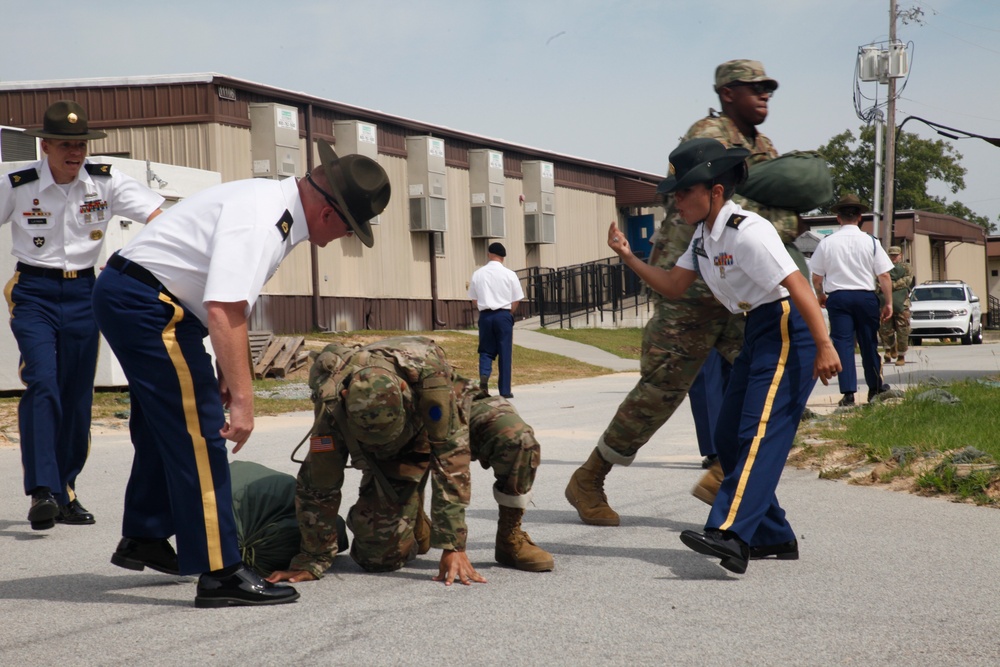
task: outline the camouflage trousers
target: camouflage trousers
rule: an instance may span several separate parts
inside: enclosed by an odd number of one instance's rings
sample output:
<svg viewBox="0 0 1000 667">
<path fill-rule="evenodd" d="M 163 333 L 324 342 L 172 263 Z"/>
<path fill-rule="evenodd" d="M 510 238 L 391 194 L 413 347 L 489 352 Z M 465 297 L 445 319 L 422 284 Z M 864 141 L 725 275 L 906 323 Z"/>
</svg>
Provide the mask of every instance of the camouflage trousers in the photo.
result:
<svg viewBox="0 0 1000 667">
<path fill-rule="evenodd" d="M 904 355 L 908 349 L 908 341 L 911 329 L 910 322 L 910 310 L 906 309 L 899 312 L 894 311 L 891 319 L 880 324 L 879 335 L 886 354 L 893 356 Z"/>
<path fill-rule="evenodd" d="M 744 316 L 732 314 L 717 301 L 702 281 L 698 279 L 681 300 L 659 299 L 654 314 L 643 331 L 640 368 L 641 378 L 621 404 L 611 422 L 598 441 L 597 450 L 611 464 L 630 465 L 638 451 L 672 415 L 684 399 L 699 370 L 714 347 L 727 361 L 734 361 L 742 347 Z"/>
<path fill-rule="evenodd" d="M 422 511 L 430 458 L 415 452 L 406 457 L 377 462 L 395 492 L 396 502 L 380 489 L 374 476 L 367 470 L 363 475 L 357 502 L 350 510 L 345 521 L 353 534 L 350 556 L 366 571 L 384 572 L 397 570 L 417 555 L 417 545 L 414 533 L 418 520 L 428 520 Z M 525 509 L 530 499 L 530 494 L 540 460 L 540 447 L 530 426 L 526 424 L 510 403 L 499 395 L 472 402 L 469 437 L 472 459 L 494 472 L 493 495 L 499 505 Z M 324 516 L 321 521 L 325 530 L 335 530 L 335 518 L 340 499 L 338 494 L 336 507 L 313 508 Z M 439 508 L 431 508 L 433 517 Z"/>
</svg>

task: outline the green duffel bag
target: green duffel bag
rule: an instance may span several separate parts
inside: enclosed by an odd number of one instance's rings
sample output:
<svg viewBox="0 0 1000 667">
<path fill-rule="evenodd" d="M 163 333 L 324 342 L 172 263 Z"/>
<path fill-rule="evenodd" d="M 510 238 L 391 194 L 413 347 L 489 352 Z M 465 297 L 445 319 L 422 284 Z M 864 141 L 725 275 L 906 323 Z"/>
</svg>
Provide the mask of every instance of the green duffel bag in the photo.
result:
<svg viewBox="0 0 1000 667">
<path fill-rule="evenodd" d="M 833 179 L 825 158 L 815 151 L 793 151 L 771 160 L 767 160 L 750 166 L 747 181 L 737 188 L 737 193 L 764 206 L 787 209 L 800 213 L 808 212 L 825 205 L 833 199 Z"/>
<path fill-rule="evenodd" d="M 239 549 L 244 563 L 264 577 L 276 570 L 287 570 L 292 559 L 299 553 L 300 535 L 295 510 L 296 478 L 292 475 L 273 470 L 257 463 L 245 461 L 231 461 L 230 466 L 233 507 L 237 528 Z M 339 552 L 346 551 L 348 544 L 346 528 L 342 518 L 337 516 Z"/>
</svg>

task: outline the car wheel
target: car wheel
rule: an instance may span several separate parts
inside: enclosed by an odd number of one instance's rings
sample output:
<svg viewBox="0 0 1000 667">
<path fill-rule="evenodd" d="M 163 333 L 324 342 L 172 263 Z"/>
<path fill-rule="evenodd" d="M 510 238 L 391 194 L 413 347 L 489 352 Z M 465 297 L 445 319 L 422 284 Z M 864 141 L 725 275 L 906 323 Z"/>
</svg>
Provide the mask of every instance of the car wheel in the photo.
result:
<svg viewBox="0 0 1000 667">
<path fill-rule="evenodd" d="M 961 345 L 971 345 L 973 341 L 973 321 L 970 319 L 968 327 L 967 332 L 961 336 Z"/>
<path fill-rule="evenodd" d="M 976 333 L 973 337 L 973 344 L 982 344 L 984 339 L 983 334 L 983 326 L 981 322 L 980 323 Z"/>
</svg>

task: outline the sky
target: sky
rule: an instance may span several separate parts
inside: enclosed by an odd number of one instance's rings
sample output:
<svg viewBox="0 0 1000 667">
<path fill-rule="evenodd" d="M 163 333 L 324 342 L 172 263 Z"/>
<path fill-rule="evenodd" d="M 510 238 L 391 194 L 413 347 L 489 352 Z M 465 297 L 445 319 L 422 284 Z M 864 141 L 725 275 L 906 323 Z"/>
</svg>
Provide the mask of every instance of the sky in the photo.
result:
<svg viewBox="0 0 1000 667">
<path fill-rule="evenodd" d="M 739 57 L 760 60 L 780 85 L 762 129 L 781 152 L 816 149 L 845 129 L 856 134 L 864 123 L 855 112 L 855 64 L 860 46 L 888 40 L 890 0 L 296 0 L 289 2 L 194 0 L 93 0 L 89 2 L 58 0 L 0 0 L 0 16 L 16 14 L 17 25 L 37 28 L 6 30 L 0 47 L 0 82 L 213 72 L 516 143 L 655 174 L 665 173 L 668 155 L 689 126 L 719 104 L 712 87 L 715 66 Z M 1000 3 L 995 0 L 898 0 L 899 9 L 922 8 L 922 22 L 897 25 L 897 38 L 911 45 L 910 73 L 897 103 L 896 124 L 911 115 L 984 136 L 1000 137 L 1000 89 L 993 76 L 1000 68 Z M 967 171 L 965 189 L 956 194 L 932 182 L 930 193 L 961 202 L 996 222 L 1000 216 L 1000 192 L 995 179 L 1000 149 L 975 138 L 954 142 Z M 887 86 L 861 82 L 865 109 L 885 100 Z M 941 138 L 920 121 L 908 121 L 904 129 L 929 139 Z"/>
</svg>

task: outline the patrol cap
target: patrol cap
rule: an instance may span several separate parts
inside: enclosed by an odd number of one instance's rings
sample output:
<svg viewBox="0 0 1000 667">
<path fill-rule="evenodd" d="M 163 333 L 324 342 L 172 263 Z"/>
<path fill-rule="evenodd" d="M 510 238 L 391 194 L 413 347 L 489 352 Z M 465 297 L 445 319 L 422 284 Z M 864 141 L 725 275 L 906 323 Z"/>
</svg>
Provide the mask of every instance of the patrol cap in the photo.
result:
<svg viewBox="0 0 1000 667">
<path fill-rule="evenodd" d="M 900 246 L 890 246 L 887 250 L 887 254 L 891 256 L 892 255 L 901 255 L 902 251 Z"/>
<path fill-rule="evenodd" d="M 754 60 L 739 59 L 725 62 L 716 68 L 715 77 L 715 92 L 728 85 L 735 83 L 748 83 L 767 82 L 773 86 L 772 90 L 777 90 L 778 82 L 766 75 L 762 63 Z"/>
<path fill-rule="evenodd" d="M 750 153 L 747 149 L 735 147 L 727 149 L 720 141 L 708 138 L 695 138 L 682 143 L 670 153 L 668 175 L 657 187 L 657 193 L 665 194 L 690 187 L 698 183 L 706 183 L 744 162 Z"/>
<path fill-rule="evenodd" d="M 502 257 L 506 257 L 506 250 L 502 243 L 495 242 L 488 245 L 488 253 Z"/>
<path fill-rule="evenodd" d="M 310 369 L 308 383 L 313 395 L 314 400 L 328 398 L 330 394 L 335 394 L 338 388 L 327 385 L 329 379 L 339 373 L 344 369 L 352 355 L 357 352 L 358 348 L 335 343 L 331 343 L 324 347 L 322 351 L 317 355 Z"/>
<path fill-rule="evenodd" d="M 406 422 L 403 393 L 400 378 L 380 367 L 367 366 L 355 371 L 348 385 L 345 406 L 349 426 L 359 442 L 380 447 L 393 443 L 402 433 Z"/>
<path fill-rule="evenodd" d="M 856 194 L 849 193 L 840 197 L 838 201 L 830 207 L 833 212 L 839 214 L 845 209 L 854 209 L 854 215 L 861 214 L 869 211 L 868 206 L 862 202 Z M 851 211 L 848 210 L 843 213 L 850 215 Z"/>
<path fill-rule="evenodd" d="M 385 209 L 390 199 L 391 189 L 387 173 L 377 162 L 365 156 L 353 154 L 340 158 L 329 143 L 319 139 L 318 146 L 322 169 L 326 176 L 327 184 L 346 222 L 366 247 L 372 247 L 374 243 L 370 221 Z"/>
<path fill-rule="evenodd" d="M 77 102 L 70 100 L 60 100 L 50 105 L 44 115 L 42 128 L 25 130 L 25 135 L 54 140 L 88 140 L 104 138 L 107 136 L 105 132 L 97 130 L 89 130 L 87 113 Z"/>
</svg>

